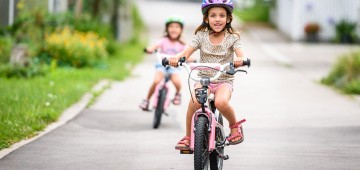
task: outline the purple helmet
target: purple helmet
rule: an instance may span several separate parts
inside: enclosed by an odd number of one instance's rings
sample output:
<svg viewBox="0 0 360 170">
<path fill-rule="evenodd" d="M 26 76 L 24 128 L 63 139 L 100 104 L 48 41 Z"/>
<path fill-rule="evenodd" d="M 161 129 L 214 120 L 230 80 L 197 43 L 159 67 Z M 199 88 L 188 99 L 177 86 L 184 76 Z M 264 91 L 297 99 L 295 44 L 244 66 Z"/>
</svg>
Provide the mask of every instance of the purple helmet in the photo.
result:
<svg viewBox="0 0 360 170">
<path fill-rule="evenodd" d="M 219 6 L 223 7 L 231 13 L 232 13 L 234 6 L 233 1 L 231 0 L 203 0 L 202 3 L 202 13 L 205 14 L 211 7 L 215 6 Z"/>
</svg>

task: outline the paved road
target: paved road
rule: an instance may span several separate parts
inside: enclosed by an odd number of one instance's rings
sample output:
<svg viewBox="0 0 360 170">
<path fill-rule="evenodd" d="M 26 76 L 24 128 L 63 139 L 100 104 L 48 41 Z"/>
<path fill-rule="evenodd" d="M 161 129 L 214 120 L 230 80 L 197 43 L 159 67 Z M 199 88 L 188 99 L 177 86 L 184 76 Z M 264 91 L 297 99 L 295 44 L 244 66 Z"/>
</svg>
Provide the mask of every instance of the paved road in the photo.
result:
<svg viewBox="0 0 360 170">
<path fill-rule="evenodd" d="M 280 36 L 274 30 L 262 27 L 250 27 L 242 33 L 243 47 L 246 54 L 252 58 L 253 66 L 248 70 L 250 74 L 237 76 L 234 94 L 231 102 L 237 111 L 237 118 L 245 117 L 248 121 L 244 124 L 246 139 L 242 145 L 225 148 L 230 157 L 225 163 L 224 169 L 360 169 L 360 104 L 353 100 L 317 83 L 318 79 L 328 70 L 337 53 L 348 51 L 349 47 L 325 45 L 311 46 L 299 43 L 290 43 Z M 0 169 L 185 169 L 192 169 L 192 157 L 188 155 L 180 155 L 173 148 L 178 139 L 184 135 L 184 126 L 186 105 L 174 106 L 168 111 L 170 115 L 164 118 L 163 123 L 158 131 L 151 129 L 152 113 L 138 111 L 137 105 L 145 95 L 148 87 L 148 82 L 152 81 L 154 57 L 147 57 L 142 63 L 135 68 L 131 77 L 124 82 L 115 82 L 109 90 L 102 95 L 96 103 L 67 124 L 31 143 L 17 150 L 0 160 Z M 137 2 L 150 32 L 150 41 L 154 42 L 161 34 L 163 30 L 162 24 L 168 14 L 179 14 L 185 18 L 187 28 L 185 38 L 190 40 L 192 31 L 201 21 L 199 5 L 187 2 L 177 3 L 165 1 L 144 1 L 138 0 Z M 268 50 L 264 49 L 261 44 L 271 46 L 272 50 L 289 57 L 292 62 L 292 66 L 285 66 L 277 61 Z M 189 98 L 185 86 L 183 90 L 184 99 Z M 186 11 L 197 11 L 192 13 Z"/>
</svg>

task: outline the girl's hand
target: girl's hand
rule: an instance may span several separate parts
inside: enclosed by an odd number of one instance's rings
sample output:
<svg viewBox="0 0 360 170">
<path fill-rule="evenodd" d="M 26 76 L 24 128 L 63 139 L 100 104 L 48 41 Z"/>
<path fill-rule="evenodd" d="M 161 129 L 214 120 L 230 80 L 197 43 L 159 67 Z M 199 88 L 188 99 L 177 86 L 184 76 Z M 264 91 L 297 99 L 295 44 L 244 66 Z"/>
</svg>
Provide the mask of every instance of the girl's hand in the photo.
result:
<svg viewBox="0 0 360 170">
<path fill-rule="evenodd" d="M 153 50 L 149 50 L 149 48 L 145 48 L 144 51 L 145 52 L 148 54 L 152 54 L 153 52 Z"/>
<path fill-rule="evenodd" d="M 239 67 L 243 65 L 243 57 L 235 57 L 234 61 L 234 65 L 235 67 Z"/>
<path fill-rule="evenodd" d="M 169 65 L 173 67 L 178 67 L 179 58 L 176 57 L 176 56 L 172 56 L 174 57 L 171 57 L 167 60 L 169 60 Z"/>
</svg>

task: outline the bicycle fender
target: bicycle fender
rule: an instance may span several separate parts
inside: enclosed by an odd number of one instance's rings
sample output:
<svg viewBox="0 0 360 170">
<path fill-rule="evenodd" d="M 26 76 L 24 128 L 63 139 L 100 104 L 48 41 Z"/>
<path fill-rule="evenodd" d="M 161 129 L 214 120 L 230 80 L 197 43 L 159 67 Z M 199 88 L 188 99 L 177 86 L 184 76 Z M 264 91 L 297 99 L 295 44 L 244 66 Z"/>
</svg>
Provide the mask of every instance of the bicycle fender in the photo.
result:
<svg viewBox="0 0 360 170">
<path fill-rule="evenodd" d="M 213 113 L 207 108 L 205 108 L 206 113 L 204 113 L 203 114 L 202 109 L 200 109 L 194 113 L 196 114 L 193 115 L 191 127 L 190 145 L 190 149 L 193 150 L 194 150 L 194 142 L 195 136 L 194 132 L 195 128 L 195 123 L 197 119 L 200 115 L 203 115 L 207 117 L 211 127 L 209 134 L 209 143 L 208 145 L 209 151 L 213 151 L 216 147 L 215 140 L 215 133 L 216 121 L 214 116 L 212 116 Z"/>
</svg>

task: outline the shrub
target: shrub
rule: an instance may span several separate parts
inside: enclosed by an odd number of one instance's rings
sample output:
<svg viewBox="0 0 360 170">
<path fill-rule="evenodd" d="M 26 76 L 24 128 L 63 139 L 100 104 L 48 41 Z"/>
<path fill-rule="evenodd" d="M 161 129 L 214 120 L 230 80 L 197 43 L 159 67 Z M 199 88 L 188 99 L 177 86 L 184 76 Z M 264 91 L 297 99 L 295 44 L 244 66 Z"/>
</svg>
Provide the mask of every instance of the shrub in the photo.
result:
<svg viewBox="0 0 360 170">
<path fill-rule="evenodd" d="M 322 83 L 335 86 L 336 87 L 342 90 L 347 93 L 349 93 L 360 94 L 360 51 L 356 51 L 358 52 L 352 52 L 341 57 L 338 61 L 333 67 L 331 71 L 328 76 L 322 79 Z"/>
<path fill-rule="evenodd" d="M 337 42 L 344 43 L 354 43 L 357 41 L 358 37 L 356 33 L 356 30 L 357 24 L 358 23 L 345 20 L 341 20 L 338 24 L 337 22 L 335 29 L 336 29 L 336 38 L 335 38 Z"/>
<path fill-rule="evenodd" d="M 249 7 L 244 8 L 239 10 L 238 9 L 234 10 L 234 14 L 238 16 L 241 20 L 248 22 L 268 22 L 269 19 L 269 15 L 271 4 L 268 4 L 273 2 L 269 1 L 269 2 L 262 0 L 255 0 L 253 5 Z"/>
<path fill-rule="evenodd" d="M 320 31 L 320 27 L 318 23 L 309 23 L 305 25 L 304 30 L 305 33 L 310 34 L 316 33 Z"/>
<path fill-rule="evenodd" d="M 43 65 L 35 65 L 23 66 L 6 64 L 0 66 L 0 77 L 13 78 L 31 78 L 37 76 L 43 76 L 45 75 L 47 71 L 47 67 Z"/>
<path fill-rule="evenodd" d="M 55 32 L 46 37 L 46 47 L 45 51 L 54 59 L 58 62 L 59 66 L 69 66 L 78 67 L 93 66 L 102 61 L 102 59 L 107 58 L 108 54 L 106 50 L 107 44 L 107 40 L 99 37 L 96 33 L 91 32 L 83 33 L 85 32 L 72 31 L 70 28 L 66 27 L 63 29 Z"/>
<path fill-rule="evenodd" d="M 5 64 L 8 63 L 10 58 L 11 52 L 11 50 L 13 46 L 13 41 L 10 37 L 6 36 L 4 37 L 0 37 L 0 65 L 1 63 Z"/>
</svg>

